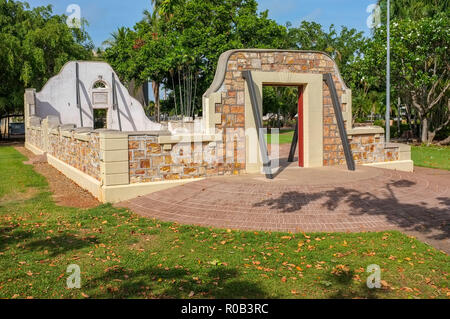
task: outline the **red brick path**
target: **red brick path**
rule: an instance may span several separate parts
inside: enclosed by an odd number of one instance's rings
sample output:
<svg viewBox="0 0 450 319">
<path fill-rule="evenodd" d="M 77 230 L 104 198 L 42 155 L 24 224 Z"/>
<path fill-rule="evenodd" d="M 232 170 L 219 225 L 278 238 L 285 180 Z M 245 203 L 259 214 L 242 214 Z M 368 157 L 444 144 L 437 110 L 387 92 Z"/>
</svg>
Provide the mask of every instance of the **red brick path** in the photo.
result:
<svg viewBox="0 0 450 319">
<path fill-rule="evenodd" d="M 414 236 L 450 253 L 450 172 L 439 170 L 417 168 L 415 173 L 410 173 L 364 167 L 359 167 L 356 174 L 349 173 L 342 168 L 313 169 L 287 168 L 272 182 L 253 175 L 210 178 L 148 195 L 118 204 L 129 208 L 138 214 L 163 220 L 189 224 L 247 230 L 325 232 L 340 231 L 380 231 L 397 229 Z"/>
</svg>

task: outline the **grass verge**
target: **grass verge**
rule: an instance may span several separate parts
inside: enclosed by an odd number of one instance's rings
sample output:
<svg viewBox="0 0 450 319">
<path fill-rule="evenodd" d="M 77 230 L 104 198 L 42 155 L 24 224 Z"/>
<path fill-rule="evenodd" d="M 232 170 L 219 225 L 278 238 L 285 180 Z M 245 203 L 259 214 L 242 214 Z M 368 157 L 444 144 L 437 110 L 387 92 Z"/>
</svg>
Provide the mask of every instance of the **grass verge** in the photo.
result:
<svg viewBox="0 0 450 319">
<path fill-rule="evenodd" d="M 429 146 L 424 145 L 420 146 L 412 146 L 411 152 L 414 165 L 418 166 L 441 169 L 450 170 L 450 147 L 446 146 L 437 146 L 431 145 Z"/>
</svg>

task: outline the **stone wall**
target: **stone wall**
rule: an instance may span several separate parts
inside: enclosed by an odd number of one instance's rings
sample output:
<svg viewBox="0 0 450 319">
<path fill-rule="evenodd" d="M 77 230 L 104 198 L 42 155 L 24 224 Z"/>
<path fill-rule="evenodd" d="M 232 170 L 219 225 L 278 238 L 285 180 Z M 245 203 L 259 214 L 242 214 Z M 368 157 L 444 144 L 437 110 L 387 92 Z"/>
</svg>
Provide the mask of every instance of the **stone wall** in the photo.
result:
<svg viewBox="0 0 450 319">
<path fill-rule="evenodd" d="M 204 177 L 216 175 L 225 170 L 219 168 L 223 166 L 216 159 L 216 142 L 190 142 L 166 143 L 162 144 L 158 143 L 158 136 L 138 135 L 134 136 L 130 134 L 128 145 L 130 183 L 153 182 L 168 180 L 175 180 Z"/>
<path fill-rule="evenodd" d="M 373 136 L 371 135 L 355 135 L 351 137 L 350 141 L 350 145 L 353 155 L 356 164 L 364 164 L 398 160 L 399 155 L 398 148 L 394 147 L 390 148 L 385 148 L 384 136 L 381 134 L 377 134 Z"/>
<path fill-rule="evenodd" d="M 99 134 L 94 132 L 83 134 L 83 139 L 77 138 L 74 132 L 68 132 L 64 134 L 58 133 L 60 134 L 50 133 L 49 138 L 49 144 L 48 153 L 56 158 L 98 180 L 101 180 L 100 173 L 100 159 L 99 154 L 100 150 L 99 139 Z"/>
<path fill-rule="evenodd" d="M 43 150 L 44 149 L 44 145 L 43 132 L 41 128 L 42 127 L 30 127 L 26 129 L 26 141 L 39 149 Z"/>
<path fill-rule="evenodd" d="M 93 132 L 78 134 L 72 130 L 68 130 L 62 131 L 58 128 L 48 130 L 44 127 L 29 126 L 26 131 L 26 142 L 43 152 L 48 154 L 88 175 L 100 181 L 101 180 L 100 167 L 100 156 L 99 133 Z"/>
<path fill-rule="evenodd" d="M 216 125 L 217 130 L 240 129 L 245 127 L 245 82 L 242 76 L 242 71 L 247 70 L 255 71 L 320 74 L 331 73 L 334 81 L 344 117 L 346 128 L 351 129 L 347 120 L 351 120 L 351 104 L 346 101 L 347 89 L 333 60 L 325 54 L 318 52 L 249 50 L 232 52 L 227 61 L 224 81 L 220 89 L 222 101 L 216 104 L 215 112 L 220 114 L 220 123 Z M 323 165 L 327 166 L 345 163 L 345 157 L 336 121 L 330 92 L 327 85 L 323 82 Z M 386 152 L 382 146 L 382 137 L 375 138 L 375 133 L 369 138 L 357 138 L 353 141 L 355 154 L 355 160 L 359 163 L 369 163 L 373 159 L 381 162 L 394 160 L 396 150 L 392 149 Z M 237 151 L 245 150 L 245 134 L 243 129 L 237 138 Z M 227 171 L 239 171 L 245 168 L 245 163 L 235 163 L 224 166 Z M 227 152 L 224 148 L 221 152 Z M 373 152 L 370 156 L 367 152 Z M 224 134 L 224 143 L 226 138 Z"/>
</svg>

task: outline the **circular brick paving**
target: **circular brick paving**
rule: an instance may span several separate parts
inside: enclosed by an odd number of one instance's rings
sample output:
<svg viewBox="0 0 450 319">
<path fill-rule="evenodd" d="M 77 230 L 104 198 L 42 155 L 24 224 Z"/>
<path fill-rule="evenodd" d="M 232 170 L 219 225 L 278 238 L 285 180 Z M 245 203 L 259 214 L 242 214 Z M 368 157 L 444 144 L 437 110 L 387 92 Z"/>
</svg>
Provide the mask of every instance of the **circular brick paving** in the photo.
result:
<svg viewBox="0 0 450 319">
<path fill-rule="evenodd" d="M 189 224 L 246 230 L 289 231 L 294 232 L 370 231 L 401 230 L 448 252 L 450 248 L 450 172 L 445 171 L 419 168 L 415 173 L 410 173 L 359 166 L 356 172 L 349 172 L 341 167 L 335 168 L 305 169 L 288 167 L 271 182 L 260 176 L 248 175 L 210 178 L 154 193 L 118 204 L 142 215 L 162 220 Z"/>
</svg>

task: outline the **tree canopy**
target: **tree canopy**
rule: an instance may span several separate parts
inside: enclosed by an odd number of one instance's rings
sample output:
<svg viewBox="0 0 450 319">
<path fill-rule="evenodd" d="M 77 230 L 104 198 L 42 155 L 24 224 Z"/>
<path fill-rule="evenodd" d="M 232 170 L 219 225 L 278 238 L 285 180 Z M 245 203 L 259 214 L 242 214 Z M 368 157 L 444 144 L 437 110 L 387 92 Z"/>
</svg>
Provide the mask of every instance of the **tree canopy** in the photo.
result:
<svg viewBox="0 0 450 319">
<path fill-rule="evenodd" d="M 449 76 L 450 68 L 450 28 L 449 30 L 450 20 L 448 16 L 442 13 L 432 18 L 424 18 L 417 20 L 409 19 L 395 20 L 391 26 L 391 72 L 393 93 L 402 100 L 416 112 L 422 126 L 420 139 L 424 142 L 431 142 L 438 131 L 444 128 L 450 121 L 450 106 L 448 102 L 450 82 Z M 360 58 L 357 76 L 369 87 L 380 90 L 384 85 L 386 72 L 384 66 L 386 62 L 386 28 L 383 26 L 375 31 L 373 38 L 365 47 L 364 56 Z"/>
<path fill-rule="evenodd" d="M 104 57 L 119 73 L 124 80 L 135 78 L 142 82 L 152 80 L 155 87 L 162 83 L 168 88 L 172 89 L 172 97 L 180 112 L 192 114 L 194 110 L 200 108 L 201 95 L 207 88 L 213 79 L 218 59 L 221 53 L 229 49 L 242 48 L 287 48 L 287 29 L 268 18 L 268 11 L 258 13 L 256 0 L 178 0 L 176 1 L 154 1 L 155 6 L 152 14 L 146 12 L 144 19 L 136 24 L 133 30 L 126 30 L 127 37 L 105 50 Z M 121 45 L 127 41 L 127 48 Z"/>
<path fill-rule="evenodd" d="M 9 0 L 0 0 L 0 115 L 9 113 L 20 112 L 23 108 L 23 97 L 25 88 L 33 87 L 39 90 L 49 78 L 57 73 L 65 63 L 71 60 L 81 59 L 86 60 L 91 59 L 93 46 L 84 28 L 78 29 L 70 29 L 66 24 L 66 16 L 53 15 L 51 6 L 41 7 L 30 9 L 29 3 Z"/>
<path fill-rule="evenodd" d="M 201 96 L 212 82 L 220 54 L 230 49 L 249 48 L 267 48 L 313 50 L 326 52 L 337 62 L 345 82 L 353 91 L 354 121 L 366 121 L 372 114 L 383 114 L 385 107 L 386 19 L 386 0 L 378 0 L 382 14 L 382 26 L 373 30 L 371 36 L 364 36 L 363 32 L 343 26 L 324 29 L 319 23 L 303 21 L 295 26 L 288 22 L 284 26 L 271 19 L 268 11 L 259 12 L 257 0 L 151 0 L 153 7 L 152 12 L 144 11 L 142 19 L 131 28 L 120 27 L 106 43 L 107 47 L 101 57 L 109 62 L 124 82 L 136 81 L 138 85 L 150 81 L 153 85 L 155 115 L 160 111 L 159 93 L 161 84 L 168 92 L 168 98 L 163 102 L 165 110 L 177 115 L 190 116 L 201 111 Z M 391 0 L 392 55 L 391 60 L 393 101 L 400 100 L 400 105 L 393 104 L 392 109 L 399 115 L 401 108 L 406 108 L 406 116 L 411 129 L 425 142 L 429 142 L 450 127 L 449 90 L 449 0 Z M 93 46 L 85 29 L 70 29 L 65 22 L 65 16 L 53 15 L 51 6 L 30 9 L 27 3 L 10 0 L 0 0 L 0 81 L 0 114 L 22 108 L 24 87 L 34 87 L 38 89 L 68 61 L 78 59 L 91 59 Z M 267 89 L 266 111 L 275 113 L 279 109 L 292 116 L 296 108 L 289 105 L 295 102 L 295 91 Z"/>
</svg>

